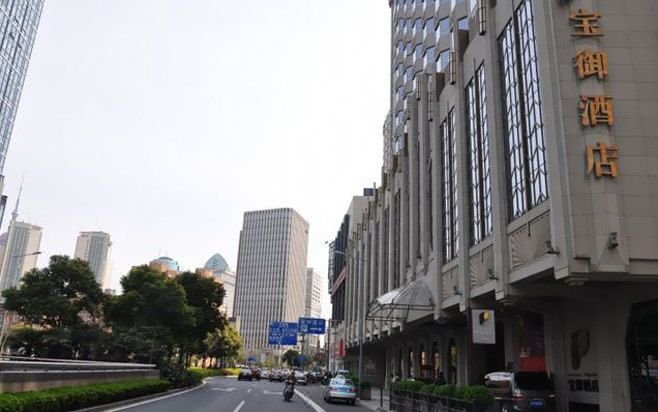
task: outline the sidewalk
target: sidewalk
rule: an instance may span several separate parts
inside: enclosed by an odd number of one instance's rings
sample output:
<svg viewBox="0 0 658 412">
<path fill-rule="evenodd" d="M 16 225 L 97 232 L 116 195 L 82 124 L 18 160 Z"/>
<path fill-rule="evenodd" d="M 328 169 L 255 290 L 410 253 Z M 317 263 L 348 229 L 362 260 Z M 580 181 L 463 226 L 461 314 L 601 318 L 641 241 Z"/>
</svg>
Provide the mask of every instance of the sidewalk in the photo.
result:
<svg viewBox="0 0 658 412">
<path fill-rule="evenodd" d="M 371 393 L 372 391 L 372 400 L 359 400 L 359 405 L 373 411 L 388 411 L 389 403 L 389 391 L 385 389 L 383 392 L 383 403 L 381 402 L 380 398 L 381 394 L 380 389 L 382 388 L 377 388 L 373 387 Z M 383 404 L 383 407 L 383 408 L 379 406 Z"/>
</svg>

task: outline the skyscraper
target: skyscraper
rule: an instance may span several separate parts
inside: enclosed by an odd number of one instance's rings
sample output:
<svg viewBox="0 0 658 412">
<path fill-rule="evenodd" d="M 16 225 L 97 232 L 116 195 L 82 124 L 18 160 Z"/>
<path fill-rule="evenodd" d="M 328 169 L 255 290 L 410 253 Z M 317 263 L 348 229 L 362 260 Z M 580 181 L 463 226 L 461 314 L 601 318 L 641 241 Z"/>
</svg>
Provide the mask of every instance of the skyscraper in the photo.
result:
<svg viewBox="0 0 658 412">
<path fill-rule="evenodd" d="M 22 187 L 17 198 L 16 206 L 12 214 L 12 221 L 10 222 L 5 246 L 3 247 L 2 262 L 0 268 L 0 291 L 18 286 L 21 276 L 28 271 L 36 267 L 38 254 L 42 253 L 39 251 L 42 234 L 42 229 L 41 227 L 18 221 L 18 209 Z"/>
<path fill-rule="evenodd" d="M 312 268 L 307 268 L 306 289 L 305 316 L 313 318 L 321 318 L 321 296 L 320 275 Z"/>
<path fill-rule="evenodd" d="M 2 0 L 0 4 L 0 153 L 0 193 L 2 193 L 4 177 L 2 175 L 8 148 L 21 95 L 29 61 L 36 35 L 44 0 Z M 3 206 L 0 216 L 0 221 L 4 210 Z"/>
<path fill-rule="evenodd" d="M 96 281 L 103 287 L 108 283 L 107 274 L 107 268 L 111 247 L 110 235 L 103 232 L 81 232 L 77 239 L 75 253 L 75 257 L 88 262 L 90 267 L 94 274 Z"/>
<path fill-rule="evenodd" d="M 225 291 L 223 306 L 226 311 L 226 316 L 230 318 L 234 315 L 235 288 L 236 280 L 236 276 L 235 272 L 231 271 L 225 259 L 219 254 L 219 253 L 215 253 L 204 265 L 204 269 L 212 271 L 213 276 L 221 280 Z"/>
<path fill-rule="evenodd" d="M 244 340 L 245 351 L 249 354 L 259 353 L 267 344 L 268 325 L 270 321 L 296 322 L 300 316 L 305 315 L 306 269 L 309 225 L 297 212 L 289 208 L 245 212 L 240 239 L 236 283 L 235 315 L 241 319 L 240 333 Z"/>
</svg>

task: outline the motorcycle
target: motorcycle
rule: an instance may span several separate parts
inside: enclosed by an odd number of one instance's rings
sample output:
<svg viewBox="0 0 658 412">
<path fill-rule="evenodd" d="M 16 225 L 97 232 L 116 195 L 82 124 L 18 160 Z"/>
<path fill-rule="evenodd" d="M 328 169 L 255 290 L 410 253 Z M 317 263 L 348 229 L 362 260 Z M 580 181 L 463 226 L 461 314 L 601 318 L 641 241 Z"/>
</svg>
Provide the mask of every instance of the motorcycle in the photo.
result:
<svg viewBox="0 0 658 412">
<path fill-rule="evenodd" d="M 286 383 L 283 393 L 283 397 L 285 401 L 289 401 L 292 399 L 294 392 L 294 384 Z"/>
</svg>

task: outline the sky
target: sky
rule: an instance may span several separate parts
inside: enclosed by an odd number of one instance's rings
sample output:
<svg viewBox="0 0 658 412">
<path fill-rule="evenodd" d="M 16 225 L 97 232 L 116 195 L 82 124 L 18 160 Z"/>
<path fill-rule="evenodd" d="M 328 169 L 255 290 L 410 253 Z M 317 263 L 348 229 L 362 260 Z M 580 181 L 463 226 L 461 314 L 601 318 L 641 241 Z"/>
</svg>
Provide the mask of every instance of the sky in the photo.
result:
<svg viewBox="0 0 658 412">
<path fill-rule="evenodd" d="M 385 0 L 46 0 L 5 165 L 5 193 L 10 197 L 2 228 L 4 232 L 23 176 L 24 185 L 19 212 L 21 220 L 44 227 L 39 265 L 44 267 L 50 254 L 73 254 L 78 231 L 105 231 L 112 236 L 111 285 L 119 290 L 119 279 L 133 267 L 165 254 L 179 261 L 183 269 L 200 268 L 211 255 L 219 251 L 235 270 L 239 236 L 244 211 L 284 207 L 294 207 L 310 224 L 308 266 L 316 268 L 326 283 L 328 252 L 325 242 L 333 240 L 352 197 L 380 180 L 383 123 L 389 107 L 390 8 Z M 324 316 L 328 316 L 328 296 L 324 296 Z"/>
</svg>

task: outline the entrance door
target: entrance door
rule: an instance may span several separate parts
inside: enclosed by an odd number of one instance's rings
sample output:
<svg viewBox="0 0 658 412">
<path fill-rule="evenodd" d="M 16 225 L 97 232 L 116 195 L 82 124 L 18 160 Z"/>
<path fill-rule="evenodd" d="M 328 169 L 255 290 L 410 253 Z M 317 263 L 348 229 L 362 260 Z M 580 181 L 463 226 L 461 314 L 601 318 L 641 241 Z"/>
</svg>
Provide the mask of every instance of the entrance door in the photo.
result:
<svg viewBox="0 0 658 412">
<path fill-rule="evenodd" d="M 633 305 L 626 336 L 628 363 L 629 361 L 630 384 L 632 403 L 632 411 L 638 412 L 658 411 L 658 299 Z"/>
</svg>

